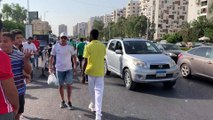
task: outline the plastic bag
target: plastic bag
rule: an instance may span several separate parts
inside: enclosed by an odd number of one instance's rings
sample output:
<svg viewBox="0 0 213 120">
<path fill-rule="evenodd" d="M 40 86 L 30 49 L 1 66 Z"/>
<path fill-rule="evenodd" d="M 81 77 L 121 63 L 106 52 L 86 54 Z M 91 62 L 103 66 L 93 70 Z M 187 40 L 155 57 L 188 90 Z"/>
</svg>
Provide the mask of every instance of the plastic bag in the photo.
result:
<svg viewBox="0 0 213 120">
<path fill-rule="evenodd" d="M 52 72 L 48 77 L 47 84 L 50 85 L 54 85 L 58 86 L 59 84 L 59 83 L 56 77 Z"/>
</svg>

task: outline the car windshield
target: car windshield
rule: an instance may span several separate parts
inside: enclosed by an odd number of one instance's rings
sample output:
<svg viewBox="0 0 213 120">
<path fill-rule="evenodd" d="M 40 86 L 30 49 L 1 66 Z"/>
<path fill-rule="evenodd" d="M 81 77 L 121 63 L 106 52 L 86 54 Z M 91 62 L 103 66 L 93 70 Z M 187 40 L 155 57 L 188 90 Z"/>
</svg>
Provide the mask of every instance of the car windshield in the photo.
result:
<svg viewBox="0 0 213 120">
<path fill-rule="evenodd" d="M 167 44 L 163 44 L 162 47 L 166 50 L 180 50 L 180 49 L 177 45 Z"/>
<path fill-rule="evenodd" d="M 161 52 L 153 43 L 146 41 L 124 41 L 124 47 L 127 54 L 160 54 Z"/>
</svg>

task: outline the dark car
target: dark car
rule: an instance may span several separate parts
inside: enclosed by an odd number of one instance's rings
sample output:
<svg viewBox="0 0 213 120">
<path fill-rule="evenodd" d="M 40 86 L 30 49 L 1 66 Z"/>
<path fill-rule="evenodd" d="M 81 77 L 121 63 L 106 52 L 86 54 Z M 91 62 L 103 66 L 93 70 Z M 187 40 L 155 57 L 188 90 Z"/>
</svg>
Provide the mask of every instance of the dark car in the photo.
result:
<svg viewBox="0 0 213 120">
<path fill-rule="evenodd" d="M 170 44 L 168 43 L 166 44 L 156 44 L 159 49 L 164 53 L 169 56 L 177 63 L 178 57 L 179 54 L 183 52 L 180 48 L 180 47 L 174 44 Z"/>
</svg>

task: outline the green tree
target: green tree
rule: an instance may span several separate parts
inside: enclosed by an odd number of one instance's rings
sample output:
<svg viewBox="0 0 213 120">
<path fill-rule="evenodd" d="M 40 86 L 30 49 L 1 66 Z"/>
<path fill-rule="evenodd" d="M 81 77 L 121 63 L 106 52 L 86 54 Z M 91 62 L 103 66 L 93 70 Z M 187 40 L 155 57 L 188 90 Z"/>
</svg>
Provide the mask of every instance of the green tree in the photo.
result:
<svg viewBox="0 0 213 120">
<path fill-rule="evenodd" d="M 99 34 L 101 41 L 103 39 L 104 35 L 104 23 L 102 21 L 96 20 L 95 19 L 93 26 L 93 28 L 98 30 L 100 34 L 100 36 Z"/>
<path fill-rule="evenodd" d="M 171 43 L 175 43 L 180 42 L 182 41 L 182 37 L 179 33 L 175 33 L 173 34 L 169 34 L 167 40 L 166 38 L 167 42 Z"/>
<path fill-rule="evenodd" d="M 3 26 L 3 31 L 6 31 L 4 32 L 9 31 L 10 31 L 14 29 L 18 29 L 22 30 L 23 34 L 25 30 L 25 28 L 24 24 L 20 23 L 18 23 L 11 21 L 5 20 L 7 21 L 3 21 L 4 27 Z"/>
<path fill-rule="evenodd" d="M 26 16 L 27 10 L 23 7 L 22 7 L 18 4 L 12 4 L 14 3 L 10 4 L 12 5 L 6 4 L 3 5 L 2 13 L 3 19 L 8 21 L 9 20 L 13 21 L 17 23 L 24 23 L 25 19 L 26 21 Z"/>
</svg>

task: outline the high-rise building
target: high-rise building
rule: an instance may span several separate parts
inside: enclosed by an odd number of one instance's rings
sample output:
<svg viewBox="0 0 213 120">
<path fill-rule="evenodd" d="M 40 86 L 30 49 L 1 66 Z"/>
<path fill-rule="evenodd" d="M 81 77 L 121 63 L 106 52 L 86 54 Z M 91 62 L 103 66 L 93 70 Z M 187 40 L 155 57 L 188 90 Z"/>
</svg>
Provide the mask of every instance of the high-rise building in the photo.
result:
<svg viewBox="0 0 213 120">
<path fill-rule="evenodd" d="M 63 24 L 61 24 L 61 26 L 60 24 L 58 28 L 59 32 L 58 30 L 59 34 L 59 35 L 63 32 L 65 32 L 67 35 L 67 26 Z"/>
<path fill-rule="evenodd" d="M 132 16 L 138 16 L 140 12 L 140 1 L 136 0 L 131 0 L 128 4 L 128 6 L 126 8 L 126 18 Z"/>
<path fill-rule="evenodd" d="M 164 35 L 176 32 L 180 30 L 184 22 L 187 22 L 188 4 L 188 0 L 140 0 L 141 5 L 140 3 L 141 9 L 140 14 L 142 14 L 146 16 L 149 20 L 155 24 L 155 30 L 154 39 L 161 39 Z"/>
<path fill-rule="evenodd" d="M 104 22 L 104 16 L 94 16 L 96 17 L 91 17 L 88 22 L 88 32 L 87 30 L 89 36 L 90 32 L 93 28 L 94 22 L 95 20 Z"/>
<path fill-rule="evenodd" d="M 112 22 L 112 15 L 108 14 L 107 13 L 104 17 L 104 27 L 107 27 L 110 22 Z"/>
<path fill-rule="evenodd" d="M 210 10 L 211 5 L 213 4 L 213 0 L 189 0 L 188 11 L 188 22 L 193 22 L 191 21 L 197 20 L 197 18 L 202 16 L 207 18 L 208 19 L 212 18 L 213 16 L 213 10 Z"/>
<path fill-rule="evenodd" d="M 84 22 L 76 24 L 73 28 L 73 35 L 76 37 L 84 37 L 88 36 L 87 26 L 88 28 L 88 26 L 86 22 Z"/>
<path fill-rule="evenodd" d="M 122 8 L 124 9 L 119 9 L 112 11 L 112 22 L 118 23 L 117 22 L 120 17 L 126 17 L 126 8 Z"/>
</svg>

